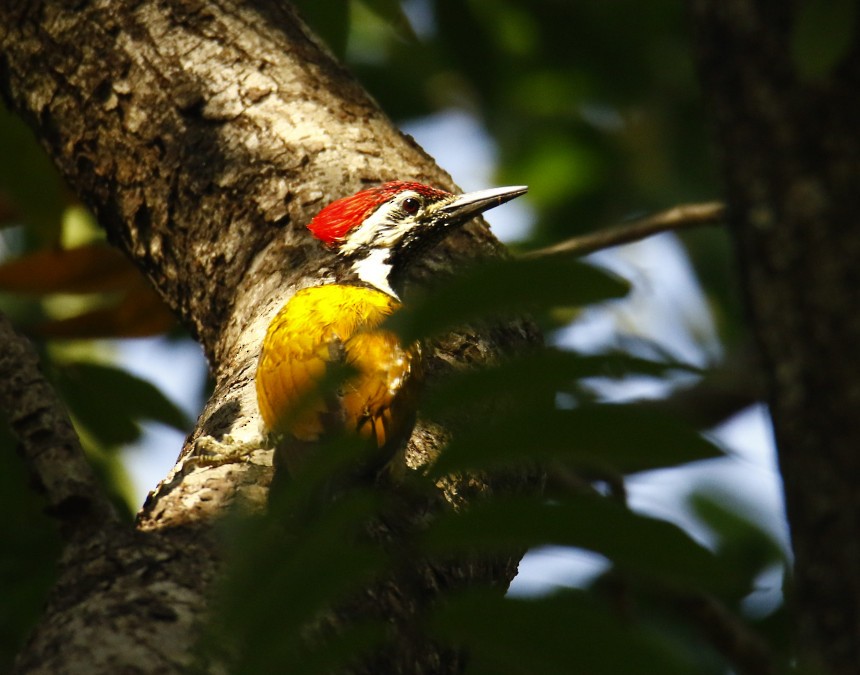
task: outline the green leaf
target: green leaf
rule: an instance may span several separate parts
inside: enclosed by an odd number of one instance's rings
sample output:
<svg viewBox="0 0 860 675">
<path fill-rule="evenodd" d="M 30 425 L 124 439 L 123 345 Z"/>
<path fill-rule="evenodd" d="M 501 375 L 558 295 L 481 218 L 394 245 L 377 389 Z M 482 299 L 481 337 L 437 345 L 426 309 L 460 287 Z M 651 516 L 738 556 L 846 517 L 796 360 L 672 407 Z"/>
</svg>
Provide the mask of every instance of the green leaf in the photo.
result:
<svg viewBox="0 0 860 675">
<path fill-rule="evenodd" d="M 253 656 L 257 661 L 253 664 L 244 659 L 233 672 L 239 674 L 257 675 L 262 672 L 271 672 L 272 664 L 280 664 L 279 671 L 293 675 L 330 675 L 334 673 L 349 672 L 348 666 L 354 664 L 384 643 L 389 634 L 390 629 L 383 621 L 369 622 L 357 621 L 341 628 L 336 635 L 328 636 L 320 643 L 305 646 L 297 653 L 286 650 L 283 640 L 276 642 L 271 649 L 271 654 L 262 653 Z"/>
<path fill-rule="evenodd" d="M 8 428 L 5 414 L 0 410 L 0 493 L 6 501 L 0 515 L 0 578 L 3 600 L 0 604 L 0 672 L 11 672 L 15 655 L 19 652 L 26 638 L 44 611 L 45 600 L 57 577 L 57 565 L 62 549 L 56 521 L 46 516 L 44 499 L 32 486 L 32 480 L 22 460 L 14 450 L 17 440 Z"/>
<path fill-rule="evenodd" d="M 857 5 L 855 0 L 812 0 L 798 3 L 798 12 L 795 20 L 792 44 L 794 59 L 802 77 L 806 79 L 816 79 L 826 76 L 848 52 L 854 45 L 856 27 Z"/>
<path fill-rule="evenodd" d="M 64 185 L 52 163 L 25 123 L 0 104 L 0 146 L 3 150 L 0 162 L 0 191 L 6 192 L 21 213 L 23 221 L 34 228 L 40 242 L 55 244 L 57 240 L 67 197 L 64 193 Z"/>
<path fill-rule="evenodd" d="M 432 291 L 409 298 L 405 309 L 395 314 L 389 323 L 408 341 L 436 334 L 470 321 L 526 312 L 536 312 L 560 306 L 579 306 L 600 301 L 622 297 L 629 289 L 628 284 L 613 274 L 575 260 L 550 258 L 537 260 L 525 259 L 487 262 L 476 266 L 436 287 Z"/>
<path fill-rule="evenodd" d="M 374 13 L 388 23 L 395 32 L 403 39 L 414 42 L 418 39 L 409 21 L 400 4 L 399 0 L 360 0 L 364 5 Z"/>
<path fill-rule="evenodd" d="M 535 600 L 504 599 L 489 591 L 473 591 L 450 600 L 433 613 L 431 627 L 441 639 L 465 646 L 469 654 L 468 673 L 502 675 L 557 675 L 561 673 L 587 673 L 591 675 L 638 675 L 668 675 L 697 672 L 680 656 L 680 649 L 644 627 L 610 614 L 583 594 L 571 593 Z"/>
<path fill-rule="evenodd" d="M 327 0 L 323 2 L 316 0 L 295 0 L 294 5 L 300 10 L 301 16 L 317 36 L 321 38 L 335 55 L 342 58 L 345 54 L 349 33 L 350 23 L 349 0 Z"/>
<path fill-rule="evenodd" d="M 572 385 L 583 378 L 607 378 L 616 379 L 634 375 L 654 377 L 664 377 L 671 372 L 700 372 L 697 368 L 675 361 L 658 361 L 637 357 L 621 352 L 613 352 L 597 355 L 585 355 L 546 347 L 506 361 L 496 366 L 449 374 L 429 390 L 422 401 L 422 411 L 432 417 L 474 406 L 498 395 L 515 397 L 517 404 L 528 406 L 545 402 L 556 392 L 571 389 Z"/>
<path fill-rule="evenodd" d="M 675 524 L 634 513 L 607 497 L 567 497 L 561 502 L 550 503 L 538 497 L 527 497 L 487 500 L 463 512 L 451 513 L 439 518 L 428 530 L 423 540 L 429 552 L 445 554 L 476 550 L 482 553 L 502 553 L 551 544 L 578 547 L 602 554 L 629 577 L 644 581 L 657 581 L 671 588 L 708 589 L 721 592 L 737 586 L 734 570 L 725 568 L 720 560 Z"/>
<path fill-rule="evenodd" d="M 360 622 L 353 633 L 340 634 L 335 643 L 329 644 L 329 635 L 316 624 L 322 612 L 368 585 L 383 570 L 386 560 L 384 553 L 360 539 L 362 528 L 379 509 L 378 499 L 368 491 L 355 491 L 324 507 L 310 523 L 297 522 L 277 507 L 265 518 L 236 517 L 222 532 L 230 544 L 228 552 L 229 572 L 220 589 L 216 622 L 208 638 L 208 648 L 218 650 L 224 646 L 236 665 L 235 671 L 244 673 L 272 672 L 272 663 L 292 672 L 302 664 L 308 667 L 295 672 L 325 672 L 326 650 L 338 648 L 347 657 L 371 648 L 377 643 L 381 632 L 377 624 Z M 307 638 L 316 633 L 325 640 L 315 641 Z"/>
<path fill-rule="evenodd" d="M 79 362 L 58 367 L 57 383 L 73 415 L 104 446 L 119 446 L 135 441 L 140 435 L 139 421 L 146 420 L 160 422 L 181 431 L 189 430 L 191 423 L 187 416 L 154 385 L 123 370 L 112 366 L 87 362 Z"/>
<path fill-rule="evenodd" d="M 698 491 L 690 496 L 689 502 L 693 511 L 717 537 L 717 555 L 723 560 L 723 564 L 743 575 L 749 580 L 744 590 L 749 590 L 756 576 L 769 567 L 775 564 L 787 565 L 784 553 L 772 536 L 757 523 L 743 513 L 744 505 L 738 503 L 737 495 L 706 494 Z"/>
<path fill-rule="evenodd" d="M 433 475 L 441 476 L 460 471 L 498 468 L 513 465 L 554 460 L 569 462 L 585 467 L 619 471 L 625 473 L 665 467 L 722 456 L 722 451 L 711 442 L 680 421 L 631 405 L 605 405 L 584 406 L 570 410 L 552 410 L 543 405 L 504 410 L 481 423 L 457 430 L 451 443 L 433 467 Z"/>
</svg>

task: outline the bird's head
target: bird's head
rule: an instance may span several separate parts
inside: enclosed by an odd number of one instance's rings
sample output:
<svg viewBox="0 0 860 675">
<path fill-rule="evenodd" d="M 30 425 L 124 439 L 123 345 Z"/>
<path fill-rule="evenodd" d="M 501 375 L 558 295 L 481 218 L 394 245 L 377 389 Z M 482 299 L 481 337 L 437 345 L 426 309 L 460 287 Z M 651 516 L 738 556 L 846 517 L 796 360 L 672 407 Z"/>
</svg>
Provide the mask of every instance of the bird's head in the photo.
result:
<svg viewBox="0 0 860 675">
<path fill-rule="evenodd" d="M 525 186 L 495 188 L 457 195 L 416 182 L 394 181 L 362 191 L 329 204 L 307 226 L 314 235 L 351 263 L 351 268 L 360 279 L 393 296 L 398 297 L 391 287 L 392 277 L 397 275 L 424 250 L 441 240 L 447 233 L 481 213 L 523 194 L 528 190 Z"/>
</svg>

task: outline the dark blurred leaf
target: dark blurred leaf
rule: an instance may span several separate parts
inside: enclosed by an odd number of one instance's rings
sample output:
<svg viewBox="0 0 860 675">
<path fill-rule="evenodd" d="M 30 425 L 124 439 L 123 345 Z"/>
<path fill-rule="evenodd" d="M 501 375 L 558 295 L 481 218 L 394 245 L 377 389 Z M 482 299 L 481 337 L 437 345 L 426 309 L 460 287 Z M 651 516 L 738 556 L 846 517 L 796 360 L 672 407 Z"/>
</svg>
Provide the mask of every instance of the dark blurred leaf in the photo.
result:
<svg viewBox="0 0 860 675">
<path fill-rule="evenodd" d="M 12 292 L 41 294 L 52 293 L 88 293 L 119 290 L 139 285 L 141 278 L 140 273 L 125 256 L 105 243 L 100 242 L 70 249 L 41 249 L 19 258 L 14 259 L 0 265 L 0 290 Z"/>
<path fill-rule="evenodd" d="M 645 627 L 615 617 L 577 592 L 536 600 L 507 600 L 489 592 L 472 592 L 451 600 L 434 612 L 431 626 L 440 637 L 464 645 L 470 654 L 467 673 L 494 675 L 557 675 L 563 673 L 580 673 L 614 675 L 697 673 L 682 657 L 679 648 Z"/>
<path fill-rule="evenodd" d="M 66 199 L 64 185 L 48 157 L 24 122 L 10 113 L 0 104 L 0 190 L 5 193 L 26 224 L 33 227 L 41 244 L 55 243 L 58 234 Z"/>
<path fill-rule="evenodd" d="M 140 286 L 124 293 L 118 302 L 107 307 L 98 308 L 72 317 L 41 322 L 26 328 L 28 333 L 40 337 L 74 339 L 118 338 L 145 337 L 163 334 L 177 325 L 176 318 L 157 293 L 140 278 Z"/>
<path fill-rule="evenodd" d="M 391 39 L 385 45 L 385 61 L 358 57 L 351 65 L 357 72 L 362 83 L 372 94 L 383 97 L 386 101 L 382 105 L 387 114 L 400 121 L 411 120 L 438 112 L 457 96 L 458 75 L 445 69 L 444 56 L 438 49 L 438 44 L 434 38 L 427 39 L 427 26 L 415 26 L 423 29 L 421 40 Z M 432 15 L 424 18 L 432 21 Z"/>
<path fill-rule="evenodd" d="M 754 626 L 756 631 L 772 649 L 778 668 L 777 672 L 801 675 L 806 672 L 810 675 L 822 675 L 820 671 L 813 671 L 809 668 L 799 667 L 796 661 L 795 649 L 792 643 L 794 618 L 789 609 L 794 604 L 790 601 L 785 601 L 773 612 L 762 618 L 754 619 L 748 619 L 749 623 Z M 792 581 L 788 580 L 789 586 Z"/>
<path fill-rule="evenodd" d="M 724 561 L 724 565 L 748 577 L 750 588 L 754 580 L 763 570 L 775 564 L 787 566 L 784 554 L 777 542 L 754 520 L 741 513 L 736 499 L 729 495 L 710 495 L 700 492 L 691 495 L 689 499 L 692 510 L 717 537 L 717 554 Z"/>
<path fill-rule="evenodd" d="M 23 645 L 25 638 L 43 610 L 45 599 L 56 576 L 56 565 L 61 551 L 59 538 L 55 524 L 43 513 L 44 503 L 32 487 L 23 462 L 15 451 L 16 441 L 7 427 L 6 420 L 0 412 L 0 494 L 6 502 L 0 517 L 0 582 L 3 597 L 0 603 L 0 672 L 11 672 L 12 660 Z"/>
<path fill-rule="evenodd" d="M 150 383 L 115 367 L 92 363 L 79 362 L 58 368 L 57 383 L 72 413 L 83 426 L 106 447 L 125 445 L 137 439 L 140 434 L 139 421 L 147 420 L 157 421 L 182 431 L 189 429 L 192 421 L 156 387 Z"/>
<path fill-rule="evenodd" d="M 559 391 L 570 389 L 572 384 L 583 378 L 623 378 L 631 375 L 663 377 L 672 372 L 700 372 L 691 366 L 674 361 L 658 361 L 637 357 L 621 352 L 615 352 L 598 355 L 588 355 L 548 348 L 514 358 L 497 366 L 449 374 L 428 392 L 422 402 L 421 410 L 432 417 L 475 406 L 498 394 L 515 397 L 519 404 L 534 405 L 552 405 L 552 396 Z"/>
<path fill-rule="evenodd" d="M 361 528 L 379 509 L 375 494 L 357 491 L 325 506 L 311 523 L 294 522 L 295 514 L 287 513 L 277 506 L 271 516 L 261 518 L 235 517 L 227 526 L 229 573 L 220 589 L 216 622 L 208 639 L 208 649 L 225 649 L 234 666 L 231 673 L 283 672 L 310 673 L 325 672 L 372 648 L 380 638 L 383 630 L 377 624 L 360 623 L 345 633 L 331 632 L 318 625 L 320 613 L 366 586 L 384 568 L 385 558 L 380 551 L 360 541 Z"/>
<path fill-rule="evenodd" d="M 19 214 L 10 196 L 1 190 L 0 191 L 0 228 L 17 224 L 16 220 L 19 218 Z"/>
<path fill-rule="evenodd" d="M 107 292 L 118 292 L 119 298 L 107 306 L 102 306 L 72 317 L 43 321 L 26 327 L 27 333 L 41 337 L 80 339 L 151 336 L 163 333 L 176 325 L 175 317 L 160 297 L 126 257 L 105 243 L 99 242 L 71 249 L 41 249 L 0 265 L 0 290 L 16 293 L 47 294 L 56 293 L 77 294 Z"/>
<path fill-rule="evenodd" d="M 382 621 L 372 623 L 355 621 L 349 625 L 341 628 L 336 635 L 328 635 L 324 641 L 312 646 L 299 644 L 296 640 L 280 640 L 276 635 L 274 644 L 264 646 L 263 651 L 241 660 L 230 672 L 236 675 L 258 675 L 264 672 L 281 672 L 293 675 L 330 675 L 334 673 L 348 672 L 348 667 L 367 655 L 388 637 L 389 627 Z M 273 620 L 278 621 L 276 615 Z"/>
<path fill-rule="evenodd" d="M 657 208 L 714 194 L 713 161 L 707 161 L 709 146 L 692 67 L 682 5 L 666 0 L 645 3 L 628 0 L 605 3 L 569 2 L 502 3 L 492 0 L 464 3 L 453 0 L 437 0 L 433 3 L 438 30 L 434 43 L 448 77 L 434 80 L 455 91 L 442 105 L 457 105 L 475 112 L 499 147 L 499 180 L 533 184 L 540 209 L 538 224 L 540 241 L 556 241 L 606 222 L 614 222 L 634 210 Z M 396 67 L 408 72 L 411 54 L 404 50 Z M 375 92 L 388 106 L 383 88 Z"/>
<path fill-rule="evenodd" d="M 793 24 L 794 30 L 792 47 L 795 61 L 802 76 L 808 79 L 821 78 L 831 71 L 855 44 L 857 25 L 857 3 L 853 0 L 817 0 L 798 3 L 798 12 Z"/>
<path fill-rule="evenodd" d="M 657 581 L 675 589 L 691 588 L 721 591 L 738 586 L 734 570 L 725 569 L 720 560 L 676 525 L 637 514 L 605 497 L 570 497 L 561 502 L 549 503 L 537 497 L 490 500 L 476 505 L 463 512 L 446 514 L 430 527 L 423 540 L 430 551 L 449 554 L 456 551 L 507 552 L 551 544 L 583 548 L 604 555 L 626 574 L 643 581 Z"/>
<path fill-rule="evenodd" d="M 327 0 L 323 3 L 316 0 L 295 0 L 293 4 L 299 9 L 302 17 L 315 34 L 322 39 L 333 53 L 340 57 L 344 57 L 348 38 L 350 21 L 349 0 Z"/>
<path fill-rule="evenodd" d="M 408 18 L 401 7 L 399 0 L 361 0 L 362 3 L 390 25 L 401 38 L 414 42 L 417 38 Z"/>
<path fill-rule="evenodd" d="M 539 205 L 549 207 L 568 204 L 570 200 L 592 191 L 601 181 L 606 170 L 603 164 L 602 154 L 591 141 L 577 142 L 566 134 L 560 133 L 555 137 L 546 132 L 522 155 L 520 166 L 524 180 L 530 185 L 530 200 Z"/>
<path fill-rule="evenodd" d="M 433 335 L 455 326 L 475 320 L 531 311 L 540 311 L 559 306 L 578 306 L 623 296 L 630 288 L 625 282 L 610 273 L 574 260 L 548 258 L 539 260 L 518 260 L 494 261 L 479 265 L 441 284 L 430 292 L 409 298 L 406 308 L 394 315 L 390 323 L 408 342 L 419 338 Z"/>
<path fill-rule="evenodd" d="M 581 467 L 611 470 L 627 473 L 671 466 L 722 456 L 720 449 L 680 421 L 629 405 L 591 405 L 568 410 L 550 410 L 538 400 L 522 401 L 522 405 L 474 424 L 466 429 L 458 429 L 450 445 L 433 467 L 433 475 L 440 476 L 459 471 L 488 469 L 553 460 L 573 463 Z"/>
</svg>

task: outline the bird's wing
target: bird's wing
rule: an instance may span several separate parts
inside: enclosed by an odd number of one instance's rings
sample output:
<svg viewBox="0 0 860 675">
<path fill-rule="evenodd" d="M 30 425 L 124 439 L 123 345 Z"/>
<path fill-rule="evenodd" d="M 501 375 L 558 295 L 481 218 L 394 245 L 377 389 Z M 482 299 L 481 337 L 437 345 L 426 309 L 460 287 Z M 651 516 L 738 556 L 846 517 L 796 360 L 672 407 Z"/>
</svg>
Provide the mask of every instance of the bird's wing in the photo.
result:
<svg viewBox="0 0 860 675">
<path fill-rule="evenodd" d="M 414 415 L 414 394 L 416 381 L 417 355 L 415 349 L 403 349 L 395 335 L 387 331 L 374 330 L 356 332 L 346 343 L 347 363 L 358 371 L 356 375 L 344 384 L 342 401 L 347 427 L 357 429 L 362 436 L 374 438 L 380 448 L 400 437 L 407 427 L 411 428 Z"/>
<path fill-rule="evenodd" d="M 402 432 L 402 428 L 411 418 L 411 411 L 405 409 L 416 367 L 415 349 L 403 349 L 393 332 L 378 329 L 379 324 L 398 307 L 395 300 L 378 291 L 360 287 L 332 285 L 302 289 L 282 309 L 271 324 L 263 346 L 257 372 L 257 386 L 260 409 L 269 430 L 278 434 L 287 434 L 301 441 L 316 441 L 325 434 L 356 430 L 364 436 L 374 438 L 380 448 Z M 323 396 L 316 392 L 317 386 L 338 363 L 357 371 L 346 379 L 334 394 Z"/>
</svg>

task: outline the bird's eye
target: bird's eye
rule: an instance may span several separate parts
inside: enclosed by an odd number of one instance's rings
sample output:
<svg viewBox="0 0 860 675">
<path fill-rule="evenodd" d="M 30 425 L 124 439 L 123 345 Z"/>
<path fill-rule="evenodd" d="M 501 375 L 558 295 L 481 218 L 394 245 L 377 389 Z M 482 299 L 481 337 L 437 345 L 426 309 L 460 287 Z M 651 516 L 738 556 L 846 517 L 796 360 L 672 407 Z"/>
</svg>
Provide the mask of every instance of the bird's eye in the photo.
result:
<svg viewBox="0 0 860 675">
<path fill-rule="evenodd" d="M 402 201 L 401 206 L 405 212 L 411 215 L 417 213 L 421 205 L 420 200 L 414 197 L 407 197 Z"/>
</svg>

